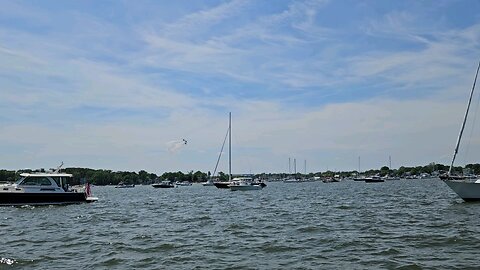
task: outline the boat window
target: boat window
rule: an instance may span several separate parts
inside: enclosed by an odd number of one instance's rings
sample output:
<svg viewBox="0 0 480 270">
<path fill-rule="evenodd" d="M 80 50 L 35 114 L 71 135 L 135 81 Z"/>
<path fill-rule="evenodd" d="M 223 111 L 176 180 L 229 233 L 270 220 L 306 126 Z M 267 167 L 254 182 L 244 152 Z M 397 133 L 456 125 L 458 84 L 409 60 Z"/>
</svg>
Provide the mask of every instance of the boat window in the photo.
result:
<svg viewBox="0 0 480 270">
<path fill-rule="evenodd" d="M 60 187 L 60 177 L 52 177 L 53 181 L 54 180 L 58 187 Z"/>
<path fill-rule="evenodd" d="M 50 180 L 48 178 L 44 177 L 27 177 L 22 181 L 21 185 L 35 185 L 50 186 L 51 184 Z"/>
</svg>

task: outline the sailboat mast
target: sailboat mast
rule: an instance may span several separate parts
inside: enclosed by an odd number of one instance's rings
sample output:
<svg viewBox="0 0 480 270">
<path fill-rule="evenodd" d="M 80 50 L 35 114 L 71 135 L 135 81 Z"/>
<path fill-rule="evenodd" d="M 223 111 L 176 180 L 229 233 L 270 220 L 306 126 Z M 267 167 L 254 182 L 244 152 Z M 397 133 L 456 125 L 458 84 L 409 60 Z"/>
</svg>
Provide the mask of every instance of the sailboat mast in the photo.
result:
<svg viewBox="0 0 480 270">
<path fill-rule="evenodd" d="M 289 170 L 289 174 L 291 174 L 291 159 L 289 156 L 289 165 L 288 166 Z"/>
<path fill-rule="evenodd" d="M 231 164 L 231 136 L 232 132 L 231 127 L 231 111 L 229 114 L 229 179 L 230 183 L 232 179 Z"/>
<path fill-rule="evenodd" d="M 358 170 L 359 174 L 361 170 L 360 163 L 361 159 L 359 155 L 358 160 Z"/>
<path fill-rule="evenodd" d="M 461 140 L 462 135 L 464 130 L 468 115 L 470 106 L 474 91 L 478 75 L 480 67 L 480 61 L 476 72 L 476 73 L 474 81 L 470 94 L 467 107 L 464 118 L 457 141 L 452 160 L 448 173 L 448 175 L 450 175 L 452 170 L 455 159 L 458 152 Z"/>
</svg>

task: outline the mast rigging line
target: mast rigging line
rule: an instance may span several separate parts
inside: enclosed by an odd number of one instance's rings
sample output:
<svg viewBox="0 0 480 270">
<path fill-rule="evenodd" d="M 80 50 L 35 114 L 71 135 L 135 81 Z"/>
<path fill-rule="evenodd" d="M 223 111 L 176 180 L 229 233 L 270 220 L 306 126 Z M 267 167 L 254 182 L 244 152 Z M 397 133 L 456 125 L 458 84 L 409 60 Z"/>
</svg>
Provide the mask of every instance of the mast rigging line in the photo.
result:
<svg viewBox="0 0 480 270">
<path fill-rule="evenodd" d="M 227 132 L 224 139 L 221 149 L 220 153 L 217 160 L 213 175 L 212 176 L 212 177 L 216 175 L 215 174 L 217 170 L 221 156 L 223 152 L 224 147 L 228 136 L 230 132 L 230 126 L 227 130 Z"/>
</svg>

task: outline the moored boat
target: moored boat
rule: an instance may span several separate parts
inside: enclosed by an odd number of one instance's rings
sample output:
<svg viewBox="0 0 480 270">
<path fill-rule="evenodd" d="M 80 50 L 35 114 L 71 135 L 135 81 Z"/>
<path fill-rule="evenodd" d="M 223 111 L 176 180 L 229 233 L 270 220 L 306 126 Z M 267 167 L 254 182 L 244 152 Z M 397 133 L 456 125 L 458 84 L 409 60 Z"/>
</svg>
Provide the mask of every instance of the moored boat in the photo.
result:
<svg viewBox="0 0 480 270">
<path fill-rule="evenodd" d="M 134 188 L 135 186 L 135 184 L 125 184 L 124 182 L 120 182 L 119 184 L 114 187 L 117 188 Z"/>
<path fill-rule="evenodd" d="M 179 186 L 192 186 L 192 183 L 187 181 L 178 181 L 174 183 L 176 184 L 174 185 Z"/>
<path fill-rule="evenodd" d="M 365 177 L 364 180 L 366 183 L 371 183 L 384 182 L 385 180 L 379 176 L 373 176 L 371 177 Z"/>
<path fill-rule="evenodd" d="M 173 182 L 169 181 L 163 181 L 159 183 L 156 183 L 152 184 L 152 187 L 157 188 L 174 188 L 175 186 Z"/>
<path fill-rule="evenodd" d="M 20 174 L 20 178 L 15 184 L 6 184 L 0 185 L 0 206 L 19 205 L 44 205 L 67 204 L 86 203 L 98 201 L 98 198 L 92 196 L 91 191 L 90 184 L 85 184 L 85 186 L 75 187 L 76 188 L 70 187 L 67 179 L 73 178 L 72 174 L 53 172 L 49 172 L 45 173 L 24 173 Z"/>
<path fill-rule="evenodd" d="M 472 99 L 474 92 L 477 79 L 480 68 L 480 61 L 479 63 L 476 72 L 475 78 L 473 84 L 470 94 L 463 122 L 461 126 L 453 156 L 449 170 L 447 174 L 440 176 L 441 179 L 461 198 L 466 201 L 480 201 L 480 180 L 476 180 L 471 177 L 459 176 L 452 174 L 455 159 L 459 149 L 462 136 L 467 120 Z"/>
<path fill-rule="evenodd" d="M 230 190 L 235 191 L 257 190 L 259 190 L 265 187 L 267 185 L 263 182 L 254 181 L 251 177 L 237 177 L 239 178 L 234 178 L 229 186 Z"/>
<path fill-rule="evenodd" d="M 207 180 L 207 181 L 201 184 L 204 186 L 214 186 L 214 183 L 212 179 L 211 178 Z"/>
</svg>

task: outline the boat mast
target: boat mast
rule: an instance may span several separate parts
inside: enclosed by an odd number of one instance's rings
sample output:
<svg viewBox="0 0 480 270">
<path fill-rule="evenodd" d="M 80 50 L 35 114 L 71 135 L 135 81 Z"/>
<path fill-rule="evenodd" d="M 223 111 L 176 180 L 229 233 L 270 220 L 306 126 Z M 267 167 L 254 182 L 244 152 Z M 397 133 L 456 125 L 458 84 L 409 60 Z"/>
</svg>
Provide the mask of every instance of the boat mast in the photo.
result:
<svg viewBox="0 0 480 270">
<path fill-rule="evenodd" d="M 229 180 L 231 183 L 232 178 L 231 167 L 231 111 L 229 114 Z"/>
<path fill-rule="evenodd" d="M 297 172 L 296 169 L 296 158 L 294 158 L 294 171 L 295 177 Z"/>
<path fill-rule="evenodd" d="M 361 159 L 359 155 L 358 160 L 358 173 L 360 174 L 361 169 L 360 164 Z"/>
<path fill-rule="evenodd" d="M 480 67 L 480 61 L 476 72 L 476 73 L 474 81 L 470 94 L 467 107 L 462 125 L 460 131 L 457 141 L 452 160 L 448 173 L 448 175 L 450 175 L 452 170 L 455 159 L 458 152 L 461 139 L 465 126 L 467 120 L 468 114 L 476 83 L 478 74 Z"/>
<path fill-rule="evenodd" d="M 289 156 L 289 165 L 288 166 L 289 170 L 289 174 L 291 174 L 291 159 Z"/>
</svg>

